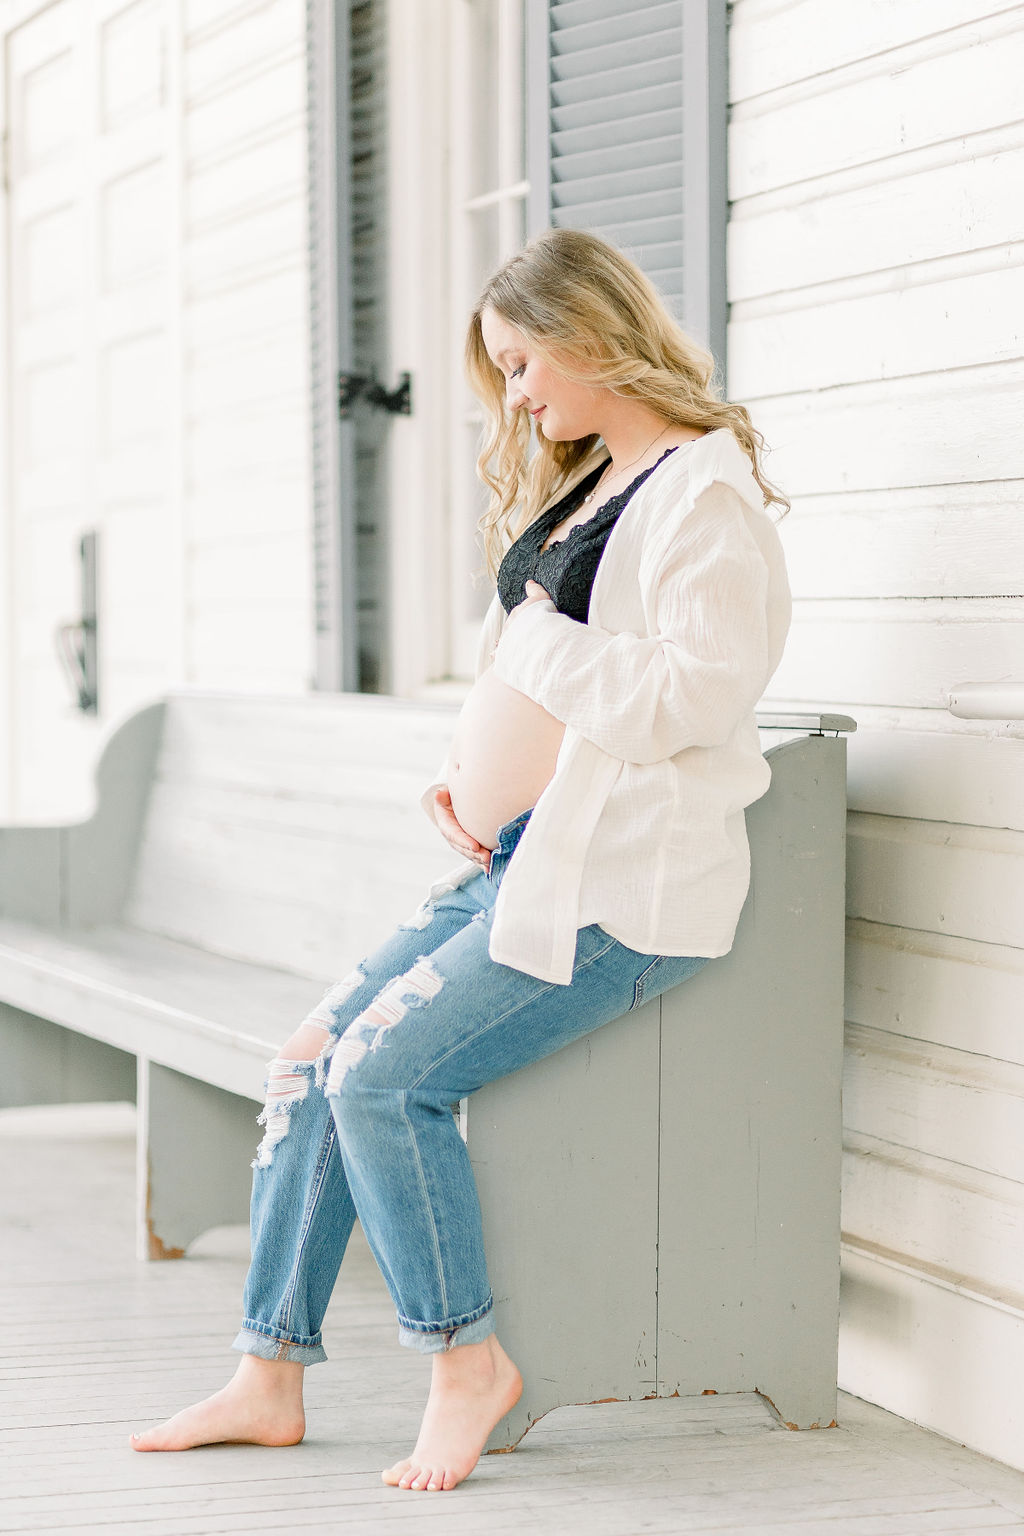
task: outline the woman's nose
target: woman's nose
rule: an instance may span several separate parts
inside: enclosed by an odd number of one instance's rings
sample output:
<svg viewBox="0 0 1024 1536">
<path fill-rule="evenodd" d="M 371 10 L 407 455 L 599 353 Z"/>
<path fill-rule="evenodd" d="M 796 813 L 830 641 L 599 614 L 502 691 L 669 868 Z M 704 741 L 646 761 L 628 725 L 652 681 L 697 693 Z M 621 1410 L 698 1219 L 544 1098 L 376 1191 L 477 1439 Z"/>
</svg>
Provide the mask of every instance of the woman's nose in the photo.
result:
<svg viewBox="0 0 1024 1536">
<path fill-rule="evenodd" d="M 521 388 L 518 380 L 510 379 L 507 384 L 506 393 L 506 402 L 509 410 L 516 410 L 526 403 L 527 397 Z"/>
</svg>

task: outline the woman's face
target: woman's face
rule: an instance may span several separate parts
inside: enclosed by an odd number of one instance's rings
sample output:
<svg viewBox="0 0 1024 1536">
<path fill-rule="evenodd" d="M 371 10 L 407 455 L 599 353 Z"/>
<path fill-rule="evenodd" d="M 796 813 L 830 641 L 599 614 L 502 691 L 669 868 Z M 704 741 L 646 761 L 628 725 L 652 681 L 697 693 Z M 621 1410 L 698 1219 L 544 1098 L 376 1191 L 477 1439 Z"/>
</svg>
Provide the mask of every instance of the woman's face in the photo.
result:
<svg viewBox="0 0 1024 1536">
<path fill-rule="evenodd" d="M 506 399 L 509 410 L 527 409 L 539 432 L 552 441 L 577 440 L 599 431 L 596 421 L 600 397 L 607 392 L 565 378 L 533 352 L 526 337 L 493 309 L 485 308 L 481 315 L 481 333 L 487 353 L 506 378 Z"/>
</svg>

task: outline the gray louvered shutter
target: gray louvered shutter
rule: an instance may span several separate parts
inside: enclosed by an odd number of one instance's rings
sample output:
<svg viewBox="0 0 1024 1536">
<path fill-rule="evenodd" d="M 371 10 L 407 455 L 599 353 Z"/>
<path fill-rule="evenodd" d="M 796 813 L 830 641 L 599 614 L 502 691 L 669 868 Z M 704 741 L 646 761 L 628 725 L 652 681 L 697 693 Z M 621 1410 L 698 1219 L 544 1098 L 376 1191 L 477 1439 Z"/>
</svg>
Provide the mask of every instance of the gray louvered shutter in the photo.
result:
<svg viewBox="0 0 1024 1536">
<path fill-rule="evenodd" d="M 359 404 L 340 420 L 338 405 L 339 373 L 382 376 L 386 340 L 385 303 L 386 246 L 384 169 L 387 156 L 386 92 L 387 0 L 306 0 L 309 109 L 311 323 L 316 684 L 317 688 L 376 691 L 386 683 L 388 665 L 386 523 L 388 418 Z"/>
<path fill-rule="evenodd" d="M 685 327 L 711 348 L 723 373 L 725 341 L 726 103 L 726 0 L 675 0 L 627 5 L 620 0 L 527 0 L 527 112 L 531 234 L 551 225 L 591 228 L 628 252 L 651 277 Z"/>
<path fill-rule="evenodd" d="M 351 74 L 348 0 L 307 0 L 307 57 L 309 181 L 313 554 L 315 641 L 315 687 L 328 691 L 358 688 L 354 442 L 354 425 L 338 420 L 338 376 L 342 358 L 350 356 L 352 343 L 351 126 L 348 94 Z"/>
</svg>

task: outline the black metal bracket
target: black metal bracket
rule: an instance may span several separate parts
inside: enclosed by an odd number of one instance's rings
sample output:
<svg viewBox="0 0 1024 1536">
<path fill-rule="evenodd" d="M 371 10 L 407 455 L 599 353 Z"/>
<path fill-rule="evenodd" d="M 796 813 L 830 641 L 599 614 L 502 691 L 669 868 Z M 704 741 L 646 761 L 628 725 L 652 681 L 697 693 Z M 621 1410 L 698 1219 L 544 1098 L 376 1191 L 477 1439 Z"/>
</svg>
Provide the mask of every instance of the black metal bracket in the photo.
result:
<svg viewBox="0 0 1024 1536">
<path fill-rule="evenodd" d="M 338 417 L 343 420 L 350 419 L 355 401 L 361 397 L 370 405 L 392 414 L 410 415 L 412 410 L 411 399 L 411 373 L 403 372 L 395 389 L 389 392 L 374 377 L 342 372 L 338 373 Z"/>
<path fill-rule="evenodd" d="M 96 576 L 97 572 L 97 536 L 94 530 L 81 535 L 79 549 L 81 580 L 81 619 L 58 626 L 56 641 L 59 656 L 75 696 L 76 707 L 86 714 L 98 713 L 97 618 Z"/>
</svg>

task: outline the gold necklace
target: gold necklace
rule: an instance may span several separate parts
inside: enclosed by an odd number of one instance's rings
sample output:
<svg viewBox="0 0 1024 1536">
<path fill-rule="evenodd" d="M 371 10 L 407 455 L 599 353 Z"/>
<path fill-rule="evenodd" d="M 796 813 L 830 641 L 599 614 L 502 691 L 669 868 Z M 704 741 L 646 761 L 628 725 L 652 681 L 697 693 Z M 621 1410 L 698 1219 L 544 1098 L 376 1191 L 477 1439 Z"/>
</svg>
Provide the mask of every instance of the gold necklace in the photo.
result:
<svg viewBox="0 0 1024 1536">
<path fill-rule="evenodd" d="M 671 424 L 668 424 L 644 450 L 634 460 L 617 470 L 613 470 L 611 476 L 603 473 L 593 488 L 583 499 L 584 504 L 590 503 L 601 487 L 607 481 L 616 478 L 641 460 L 670 429 Z"/>
</svg>

